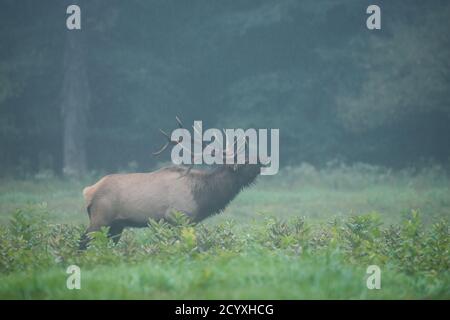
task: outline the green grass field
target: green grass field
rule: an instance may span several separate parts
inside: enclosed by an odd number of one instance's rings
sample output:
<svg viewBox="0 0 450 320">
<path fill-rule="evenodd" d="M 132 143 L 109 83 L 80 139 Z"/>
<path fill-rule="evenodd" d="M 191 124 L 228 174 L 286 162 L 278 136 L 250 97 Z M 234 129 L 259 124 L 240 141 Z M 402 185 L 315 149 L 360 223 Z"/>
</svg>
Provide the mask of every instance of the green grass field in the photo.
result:
<svg viewBox="0 0 450 320">
<path fill-rule="evenodd" d="M 443 169 L 434 166 L 421 171 L 407 170 L 396 172 L 366 165 L 357 165 L 350 167 L 336 165 L 320 170 L 306 164 L 296 168 L 287 168 L 275 177 L 260 177 L 256 185 L 240 194 L 224 212 L 198 225 L 191 225 L 183 216 L 174 214 L 174 225 L 151 221 L 147 229 L 127 229 L 117 247 L 107 240 L 105 232 L 95 232 L 91 247 L 85 252 L 77 251 L 77 241 L 88 221 L 81 194 L 83 186 L 96 182 L 94 177 L 87 177 L 81 181 L 66 181 L 56 178 L 36 176 L 25 180 L 0 179 L 0 298 L 7 299 L 290 299 L 450 299 L 449 249 L 450 179 Z M 68 290 L 66 268 L 73 263 L 81 267 L 81 290 Z M 368 265 L 378 265 L 381 270 L 381 289 L 369 290 L 366 283 Z"/>
</svg>

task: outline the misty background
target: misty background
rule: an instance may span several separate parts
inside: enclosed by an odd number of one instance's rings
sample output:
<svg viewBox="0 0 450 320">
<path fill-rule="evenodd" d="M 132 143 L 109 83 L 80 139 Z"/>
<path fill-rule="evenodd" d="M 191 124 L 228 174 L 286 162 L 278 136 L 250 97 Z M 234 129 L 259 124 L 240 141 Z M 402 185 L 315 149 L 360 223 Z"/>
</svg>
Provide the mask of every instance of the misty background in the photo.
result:
<svg viewBox="0 0 450 320">
<path fill-rule="evenodd" d="M 122 170 L 148 171 L 162 161 L 169 161 L 169 152 L 157 158 L 151 155 L 164 141 L 157 128 L 169 131 L 176 127 L 175 116 L 179 116 L 187 126 L 200 119 L 205 127 L 248 128 L 280 128 L 280 161 L 282 167 L 307 162 L 319 167 L 333 160 L 348 163 L 361 162 L 394 168 L 426 165 L 431 162 L 448 166 L 450 153 L 450 36 L 450 1 L 371 1 L 347 0 L 297 1 L 293 0 L 261 1 L 250 0 L 228 1 L 193 0 L 189 1 L 139 1 L 99 0 L 93 1 L 1 0 L 0 8 L 0 175 L 22 177 L 42 172 L 73 176 L 79 176 L 91 171 L 114 172 Z M 66 7 L 77 3 L 81 8 L 82 31 L 66 29 Z M 381 6 L 381 30 L 368 30 L 366 9 L 371 3 Z"/>
</svg>

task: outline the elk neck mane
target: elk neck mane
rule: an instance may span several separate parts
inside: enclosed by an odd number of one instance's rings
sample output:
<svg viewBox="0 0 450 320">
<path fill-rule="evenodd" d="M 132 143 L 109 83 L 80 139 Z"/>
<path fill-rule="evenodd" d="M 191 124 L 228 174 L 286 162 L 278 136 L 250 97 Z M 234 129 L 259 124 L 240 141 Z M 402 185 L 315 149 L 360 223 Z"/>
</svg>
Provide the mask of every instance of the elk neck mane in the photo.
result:
<svg viewBox="0 0 450 320">
<path fill-rule="evenodd" d="M 197 220 L 201 220 L 213 214 L 222 212 L 226 207 L 236 196 L 241 190 L 253 184 L 259 172 L 259 168 L 255 167 L 250 169 L 246 166 L 242 166 L 241 170 L 235 171 L 230 167 L 226 166 L 220 166 L 216 168 L 208 170 L 191 170 L 184 175 L 191 182 L 194 198 L 199 208 L 199 216 Z M 182 170 L 186 172 L 187 168 L 179 169 L 174 170 Z"/>
</svg>

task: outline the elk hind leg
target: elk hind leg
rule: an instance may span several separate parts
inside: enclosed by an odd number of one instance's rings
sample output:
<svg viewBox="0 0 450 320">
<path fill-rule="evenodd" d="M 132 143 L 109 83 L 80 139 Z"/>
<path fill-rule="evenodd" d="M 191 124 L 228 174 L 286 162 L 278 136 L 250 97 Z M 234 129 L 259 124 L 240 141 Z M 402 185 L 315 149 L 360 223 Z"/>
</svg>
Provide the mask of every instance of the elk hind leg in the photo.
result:
<svg viewBox="0 0 450 320">
<path fill-rule="evenodd" d="M 88 235 L 92 232 L 100 231 L 102 227 L 110 227 L 111 230 L 111 223 L 108 219 L 104 219 L 100 218 L 103 217 L 108 216 L 103 214 L 102 213 L 102 212 L 98 210 L 92 210 L 93 208 L 92 207 L 88 207 L 88 211 L 90 222 L 89 226 L 81 237 L 79 247 L 80 250 L 85 250 L 92 238 Z M 109 235 L 111 231 L 109 231 L 108 233 L 108 237 Z"/>
<path fill-rule="evenodd" d="M 108 232 L 108 236 L 113 240 L 114 244 L 117 244 L 121 237 L 124 226 L 119 222 L 115 223 L 113 223 L 110 227 Z"/>
<path fill-rule="evenodd" d="M 85 250 L 91 240 L 89 233 L 102 230 L 101 229 L 101 227 L 109 227 L 108 232 L 108 237 L 113 240 L 114 244 L 117 244 L 120 239 L 124 227 L 122 224 L 118 223 L 114 223 L 110 225 L 92 225 L 92 224 L 87 228 L 85 232 L 81 237 L 79 247 L 80 250 Z"/>
<path fill-rule="evenodd" d="M 100 230 L 100 227 L 98 227 L 90 225 L 83 234 L 80 239 L 79 246 L 79 250 L 86 250 L 89 243 L 91 240 L 89 234 L 89 233 Z"/>
</svg>

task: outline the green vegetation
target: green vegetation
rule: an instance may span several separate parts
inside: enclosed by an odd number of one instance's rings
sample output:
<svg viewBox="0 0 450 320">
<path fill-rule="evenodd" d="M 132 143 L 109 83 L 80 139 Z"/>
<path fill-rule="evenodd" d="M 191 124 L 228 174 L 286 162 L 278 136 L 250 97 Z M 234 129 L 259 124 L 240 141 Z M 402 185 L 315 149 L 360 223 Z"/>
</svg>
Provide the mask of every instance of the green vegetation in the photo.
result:
<svg viewBox="0 0 450 320">
<path fill-rule="evenodd" d="M 281 128 L 281 165 L 295 165 L 304 161 L 320 166 L 337 157 L 351 163 L 359 161 L 400 168 L 430 159 L 446 164 L 450 156 L 448 140 L 450 133 L 450 43 L 449 30 L 450 2 L 443 0 L 382 1 L 382 30 L 370 31 L 366 28 L 368 2 L 359 0 L 336 1 L 332 0 L 184 1 L 174 4 L 168 1 L 80 0 L 83 36 L 77 37 L 78 32 L 67 32 L 65 25 L 67 4 L 56 0 L 2 0 L 0 19 L 5 27 L 0 29 L 0 148 L 0 175 L 24 178 L 27 174 L 48 170 L 59 174 L 83 176 L 89 170 L 115 171 L 130 166 L 143 170 L 169 158 L 165 155 L 155 159 L 149 155 L 163 144 L 158 128 L 168 131 L 176 127 L 175 116 L 179 116 L 186 125 L 201 119 L 205 128 Z"/>
<path fill-rule="evenodd" d="M 358 165 L 352 167 L 332 166 L 319 171 L 308 165 L 287 169 L 277 177 L 261 178 L 257 186 L 242 193 L 224 213 L 194 226 L 182 215 L 174 212 L 172 224 L 159 221 L 149 221 L 149 228 L 127 230 L 116 247 L 106 236 L 106 230 L 92 234 L 93 240 L 88 250 L 80 253 L 77 249 L 78 240 L 87 222 L 80 190 L 84 183 L 52 179 L 36 179 L 25 181 L 3 181 L 0 185 L 0 206 L 2 217 L 0 228 L 0 298 L 77 299 L 164 299 L 233 298 L 300 299 L 332 298 L 339 299 L 393 299 L 450 298 L 449 212 L 450 208 L 449 189 L 450 181 L 442 169 L 435 167 L 417 172 L 409 170 L 394 173 L 377 167 Z M 66 269 L 71 263 L 81 267 L 81 290 L 67 290 L 66 285 Z M 381 290 L 368 290 L 366 286 L 367 266 L 379 265 L 382 272 Z"/>
<path fill-rule="evenodd" d="M 382 30 L 367 30 L 366 23 L 368 1 L 263 0 L 259 1 L 161 1 L 79 0 L 83 33 L 66 29 L 68 1 L 2 0 L 0 38 L 0 299 L 146 298 L 299 298 L 378 299 L 450 298 L 449 249 L 450 189 L 450 36 L 450 1 L 382 1 Z M 144 172 L 170 159 L 168 150 L 155 158 L 150 155 L 166 142 L 158 128 L 171 132 L 176 126 L 175 115 L 189 127 L 196 120 L 201 120 L 206 128 L 280 129 L 280 174 L 260 178 L 257 185 L 242 192 L 223 213 L 194 226 L 175 212 L 173 225 L 151 220 L 148 228 L 126 230 L 116 247 L 105 236 L 106 230 L 92 234 L 94 239 L 86 252 L 77 251 L 78 240 L 89 222 L 81 192 L 84 186 L 94 183 L 105 172 Z M 66 289 L 66 268 L 73 263 L 82 268 L 81 291 Z M 382 290 L 367 290 L 366 281 L 368 265 L 380 265 L 382 272 Z"/>
</svg>

